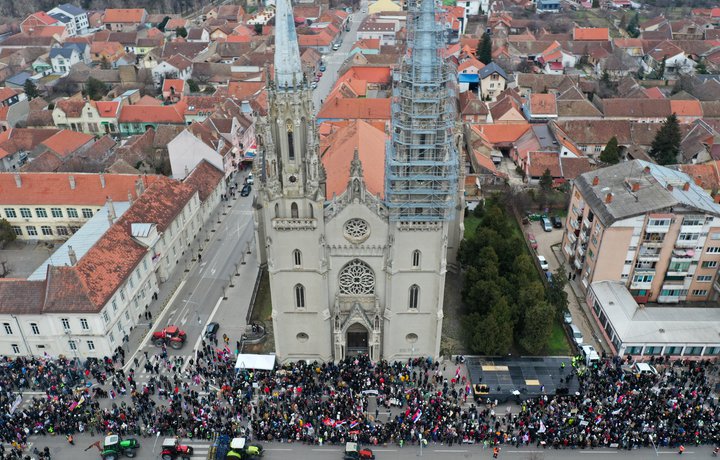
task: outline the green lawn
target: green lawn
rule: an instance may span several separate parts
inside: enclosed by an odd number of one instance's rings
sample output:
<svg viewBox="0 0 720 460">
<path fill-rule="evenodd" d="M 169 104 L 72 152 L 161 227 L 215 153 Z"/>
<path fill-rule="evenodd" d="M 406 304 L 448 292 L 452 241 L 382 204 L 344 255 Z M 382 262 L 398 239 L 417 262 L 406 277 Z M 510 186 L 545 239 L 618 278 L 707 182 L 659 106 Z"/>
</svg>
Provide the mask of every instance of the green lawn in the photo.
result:
<svg viewBox="0 0 720 460">
<path fill-rule="evenodd" d="M 468 239 L 475 234 L 476 230 L 480 223 L 480 219 L 476 217 L 471 213 L 464 219 L 464 239 Z"/>
<path fill-rule="evenodd" d="M 555 322 L 548 342 L 545 351 L 544 355 L 565 356 L 569 356 L 572 354 L 569 346 L 565 332 L 562 325 L 557 322 Z"/>
<path fill-rule="evenodd" d="M 263 271 L 262 276 L 256 297 L 251 318 L 252 321 L 261 321 L 266 324 L 271 322 L 272 306 L 270 290 L 269 277 L 267 271 Z"/>
</svg>

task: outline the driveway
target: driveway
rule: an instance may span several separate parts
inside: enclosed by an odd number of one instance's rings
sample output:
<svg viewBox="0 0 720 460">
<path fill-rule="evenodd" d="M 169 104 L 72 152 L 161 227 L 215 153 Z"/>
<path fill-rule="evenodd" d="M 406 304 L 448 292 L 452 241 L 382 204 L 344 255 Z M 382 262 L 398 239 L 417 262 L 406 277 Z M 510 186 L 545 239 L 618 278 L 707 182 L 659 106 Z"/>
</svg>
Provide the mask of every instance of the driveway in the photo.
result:
<svg viewBox="0 0 720 460">
<path fill-rule="evenodd" d="M 577 285 L 578 281 L 567 283 L 565 290 L 568 295 L 568 308 L 573 318 L 573 322 L 581 331 L 584 337 L 584 343 L 593 345 L 598 352 L 603 350 L 609 351 L 604 341 L 600 341 L 595 338 L 602 335 L 595 332 L 598 327 L 590 315 L 582 293 Z M 564 229 L 554 229 L 550 232 L 545 232 L 539 222 L 532 222 L 524 227 L 525 233 L 533 233 L 538 244 L 537 253 L 547 259 L 551 272 L 555 272 L 562 263 L 566 272 L 570 271 L 567 263 L 560 252 L 560 245 Z"/>
</svg>

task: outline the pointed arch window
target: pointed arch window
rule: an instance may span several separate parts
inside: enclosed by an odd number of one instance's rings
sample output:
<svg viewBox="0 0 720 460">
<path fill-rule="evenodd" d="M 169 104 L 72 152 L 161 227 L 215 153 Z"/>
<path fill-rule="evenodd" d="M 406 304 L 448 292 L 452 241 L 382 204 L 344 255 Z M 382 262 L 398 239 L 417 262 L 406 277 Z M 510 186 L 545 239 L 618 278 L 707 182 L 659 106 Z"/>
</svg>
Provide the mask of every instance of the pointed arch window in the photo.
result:
<svg viewBox="0 0 720 460">
<path fill-rule="evenodd" d="M 293 262 L 295 267 L 301 267 L 302 265 L 302 255 L 300 250 L 296 248 L 293 252 Z"/>
<path fill-rule="evenodd" d="M 294 288 L 295 308 L 305 308 L 305 290 L 303 285 L 297 284 Z"/>
<path fill-rule="evenodd" d="M 310 202 L 309 207 L 309 218 L 314 218 L 314 209 L 312 204 Z"/>
<path fill-rule="evenodd" d="M 275 218 L 279 218 L 280 216 L 279 205 L 277 202 L 274 207 L 275 214 Z"/>
<path fill-rule="evenodd" d="M 417 309 L 419 304 L 419 295 L 420 289 L 418 285 L 415 284 L 410 287 L 409 294 L 409 303 L 408 305 L 410 309 Z"/>
<path fill-rule="evenodd" d="M 294 145 L 293 126 L 292 122 L 288 119 L 287 124 L 287 130 L 288 152 L 288 159 L 293 162 L 295 159 Z"/>
<path fill-rule="evenodd" d="M 420 268 L 421 254 L 422 253 L 418 250 L 414 250 L 412 253 L 411 264 L 412 262 L 412 268 Z"/>
<path fill-rule="evenodd" d="M 298 206 L 296 202 L 292 202 L 291 207 L 291 218 L 297 219 L 299 217 Z"/>
</svg>

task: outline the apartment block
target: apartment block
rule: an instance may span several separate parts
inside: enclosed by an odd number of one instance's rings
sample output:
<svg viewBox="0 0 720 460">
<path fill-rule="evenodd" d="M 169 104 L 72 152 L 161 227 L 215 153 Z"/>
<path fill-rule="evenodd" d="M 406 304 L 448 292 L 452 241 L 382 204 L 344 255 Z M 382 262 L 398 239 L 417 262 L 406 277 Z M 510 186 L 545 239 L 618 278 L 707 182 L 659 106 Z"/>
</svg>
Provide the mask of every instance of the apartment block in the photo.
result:
<svg viewBox="0 0 720 460">
<path fill-rule="evenodd" d="M 578 275 L 585 293 L 595 281 L 617 281 L 623 283 L 638 304 L 654 303 L 675 304 L 682 302 L 704 302 L 717 300 L 720 289 L 717 276 L 720 261 L 720 205 L 689 176 L 679 171 L 639 160 L 634 160 L 580 175 L 574 183 L 562 243 L 563 253 L 569 262 L 572 272 Z"/>
</svg>

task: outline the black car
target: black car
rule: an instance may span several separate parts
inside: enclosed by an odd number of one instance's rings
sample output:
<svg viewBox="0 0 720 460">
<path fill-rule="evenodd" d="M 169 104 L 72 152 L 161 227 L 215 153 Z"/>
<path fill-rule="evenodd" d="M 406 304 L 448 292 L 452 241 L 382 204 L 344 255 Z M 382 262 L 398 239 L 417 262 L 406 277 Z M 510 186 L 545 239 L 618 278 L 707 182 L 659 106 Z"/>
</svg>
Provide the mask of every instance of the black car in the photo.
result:
<svg viewBox="0 0 720 460">
<path fill-rule="evenodd" d="M 556 216 L 552 216 L 551 218 L 551 222 L 554 228 L 562 228 L 563 226 L 562 220 L 558 217 Z"/>
<path fill-rule="evenodd" d="M 216 322 L 211 322 L 207 325 L 205 333 L 205 337 L 215 336 L 216 335 L 218 330 L 219 330 L 219 324 Z"/>
<path fill-rule="evenodd" d="M 240 192 L 240 196 L 245 197 L 249 195 L 251 191 L 251 187 L 252 188 L 250 184 L 245 184 L 242 188 Z"/>
</svg>

